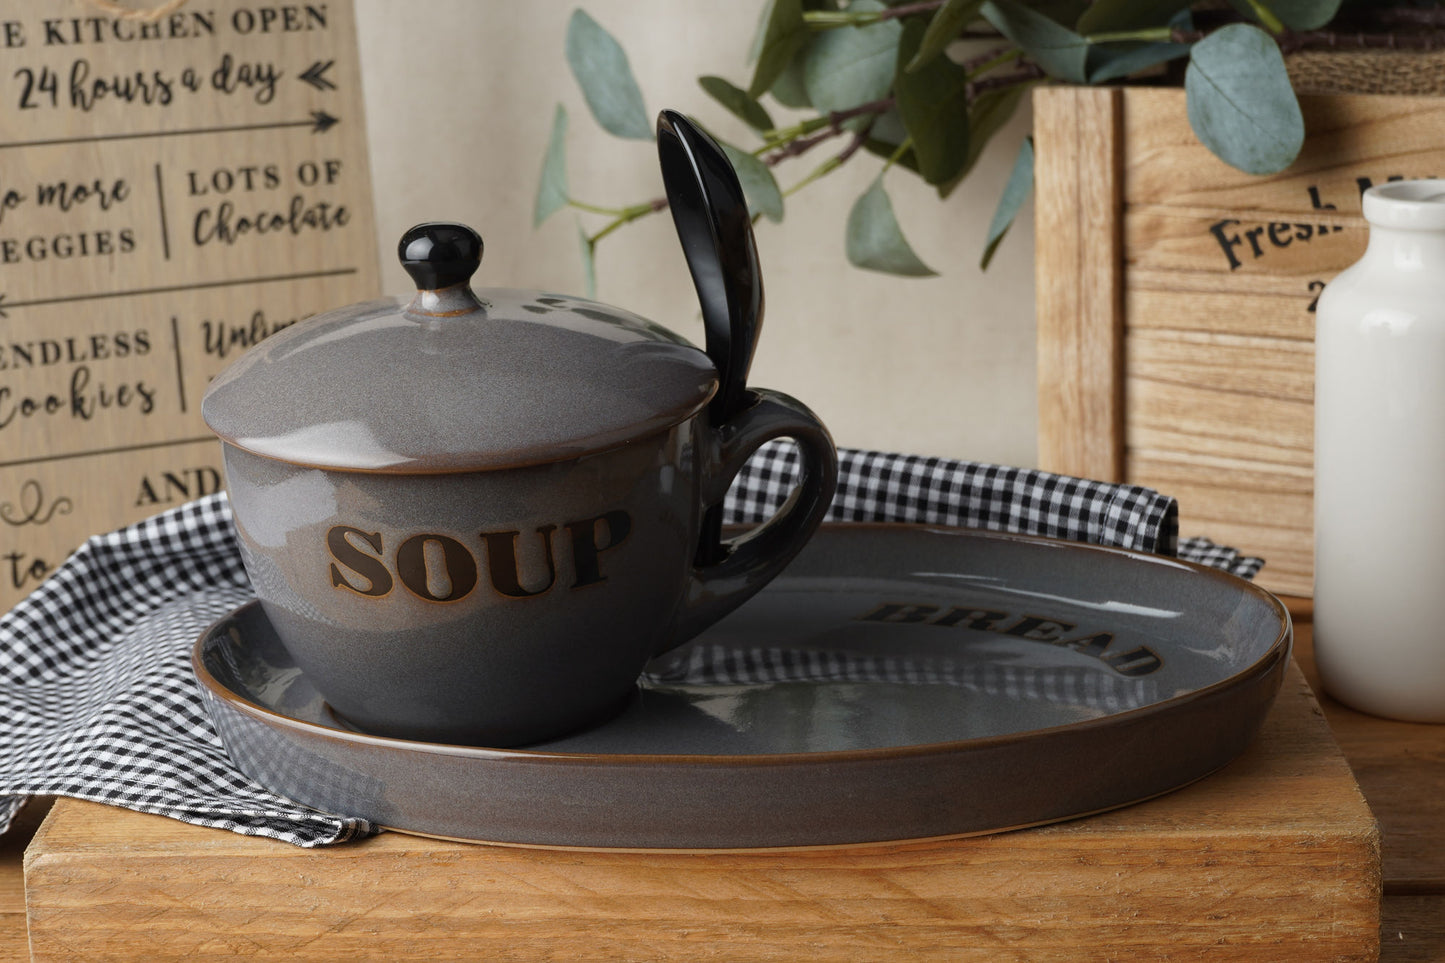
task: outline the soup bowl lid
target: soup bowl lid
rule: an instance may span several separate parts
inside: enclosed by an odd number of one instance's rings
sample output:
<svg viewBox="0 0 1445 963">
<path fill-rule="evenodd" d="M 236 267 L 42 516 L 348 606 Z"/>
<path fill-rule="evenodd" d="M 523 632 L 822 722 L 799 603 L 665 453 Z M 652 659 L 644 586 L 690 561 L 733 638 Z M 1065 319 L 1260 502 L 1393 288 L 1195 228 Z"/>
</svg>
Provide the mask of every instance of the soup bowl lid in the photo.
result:
<svg viewBox="0 0 1445 963">
<path fill-rule="evenodd" d="M 461 224 L 426 223 L 406 231 L 399 245 L 399 258 L 419 288 L 414 298 L 383 298 L 319 314 L 280 331 L 253 347 L 214 379 L 201 402 L 203 420 L 224 442 L 258 455 L 295 464 L 345 471 L 409 474 L 491 470 L 562 461 L 618 447 L 676 425 L 703 409 L 718 388 L 717 369 L 703 352 L 664 327 L 626 311 L 583 298 L 521 289 L 472 289 L 468 281 L 480 263 L 484 243 L 476 232 Z"/>
</svg>

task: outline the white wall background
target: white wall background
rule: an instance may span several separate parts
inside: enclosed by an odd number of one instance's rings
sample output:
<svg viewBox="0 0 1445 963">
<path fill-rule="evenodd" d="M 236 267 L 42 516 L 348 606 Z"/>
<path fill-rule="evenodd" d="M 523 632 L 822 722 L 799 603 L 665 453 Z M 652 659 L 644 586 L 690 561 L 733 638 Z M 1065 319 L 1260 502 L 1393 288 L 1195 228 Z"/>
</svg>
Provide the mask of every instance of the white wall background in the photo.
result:
<svg viewBox="0 0 1445 963">
<path fill-rule="evenodd" d="M 767 295 L 766 319 L 750 382 L 794 394 L 828 422 L 839 444 L 1031 466 L 1037 463 L 1031 207 L 1026 207 L 986 275 L 976 267 L 987 226 L 1029 120 L 1027 108 L 995 140 L 967 181 L 945 203 L 908 171 L 891 170 L 885 183 L 912 247 L 941 277 L 907 280 L 854 269 L 843 256 L 843 229 L 848 210 L 879 170 L 880 160 L 862 152 L 843 168 L 790 198 L 784 223 L 760 222 L 757 232 Z M 534 231 L 530 217 L 555 103 L 569 111 L 569 175 L 574 197 L 609 207 L 662 196 L 654 144 L 614 139 L 595 124 L 565 63 L 566 22 L 578 0 L 356 0 L 384 284 L 389 292 L 405 293 L 409 282 L 395 261 L 395 239 L 417 220 L 456 219 L 477 227 L 488 245 L 477 284 L 545 288 L 581 294 L 585 288 L 577 238 L 578 215 L 595 231 L 605 221 L 564 210 Z M 699 74 L 719 74 L 744 87 L 750 71 L 744 62 L 762 0 L 708 3 L 680 0 L 579 0 L 584 8 L 625 46 L 650 113 L 668 105 L 692 114 L 735 144 L 753 146 L 757 142 L 695 84 Z M 696 300 L 670 219 L 664 214 L 644 218 L 609 237 L 599 247 L 597 297 L 662 323 L 702 344 Z M 775 169 L 784 189 L 844 144 L 842 139 Z"/>
</svg>

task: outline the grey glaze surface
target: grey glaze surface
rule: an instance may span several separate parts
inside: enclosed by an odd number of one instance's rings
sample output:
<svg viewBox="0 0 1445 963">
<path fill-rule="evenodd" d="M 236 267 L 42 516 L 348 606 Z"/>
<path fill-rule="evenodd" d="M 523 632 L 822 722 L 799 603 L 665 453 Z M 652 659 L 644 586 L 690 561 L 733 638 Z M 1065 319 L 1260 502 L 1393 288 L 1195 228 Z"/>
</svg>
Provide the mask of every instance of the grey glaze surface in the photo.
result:
<svg viewBox="0 0 1445 963">
<path fill-rule="evenodd" d="M 1275 598 L 1248 583 L 1199 566 L 1140 554 L 1025 537 L 906 526 L 832 525 L 823 527 L 788 570 L 743 607 L 686 645 L 653 662 L 622 711 L 591 730 L 521 749 L 470 748 L 374 737 L 344 727 L 280 645 L 263 612 L 253 603 L 213 627 L 198 641 L 193 657 L 208 706 L 233 760 L 257 781 L 299 802 L 409 831 L 464 839 L 565 846 L 689 849 L 825 845 L 982 833 L 1065 819 L 1146 799 L 1188 783 L 1230 762 L 1253 738 L 1280 685 L 1292 638 L 1287 613 Z"/>
<path fill-rule="evenodd" d="M 414 300 L 382 299 L 317 315 L 267 338 L 216 377 L 202 400 L 202 416 L 214 432 L 237 447 L 271 458 L 326 468 L 379 472 L 441 472 L 504 468 L 570 458 L 612 447 L 681 422 L 703 407 L 716 389 L 717 373 L 705 354 L 665 328 L 622 310 L 572 296 L 508 289 L 480 289 L 474 308 L 457 313 L 423 314 Z"/>
<path fill-rule="evenodd" d="M 325 471 L 266 458 L 225 445 L 226 474 L 245 566 L 270 622 L 315 686 L 341 715 L 369 730 L 413 739 L 514 746 L 594 723 L 626 698 L 648 659 L 690 638 L 751 596 L 790 561 L 820 522 L 833 491 L 836 467 L 831 440 L 807 411 L 783 396 L 755 391 L 753 404 L 729 421 L 722 442 L 697 418 L 622 447 L 572 460 L 498 471 L 416 475 Z M 802 480 L 799 499 L 714 563 L 695 564 L 705 507 L 721 502 L 728 482 L 758 445 L 782 434 L 799 439 L 812 474 Z"/>
</svg>

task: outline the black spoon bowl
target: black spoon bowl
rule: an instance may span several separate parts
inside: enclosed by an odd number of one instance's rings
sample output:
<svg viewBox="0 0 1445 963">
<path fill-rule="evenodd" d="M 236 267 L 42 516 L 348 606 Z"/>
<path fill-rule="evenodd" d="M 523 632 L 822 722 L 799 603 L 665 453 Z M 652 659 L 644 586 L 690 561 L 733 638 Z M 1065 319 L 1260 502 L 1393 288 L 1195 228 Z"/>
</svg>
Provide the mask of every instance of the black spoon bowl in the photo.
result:
<svg viewBox="0 0 1445 963">
<path fill-rule="evenodd" d="M 677 111 L 662 110 L 657 128 L 660 165 L 673 218 L 699 298 L 706 335 L 706 352 L 719 371 L 719 389 L 709 408 L 715 424 L 723 422 L 745 403 L 747 377 L 762 320 L 764 298 L 759 261 L 746 200 L 733 167 L 717 142 Z"/>
</svg>

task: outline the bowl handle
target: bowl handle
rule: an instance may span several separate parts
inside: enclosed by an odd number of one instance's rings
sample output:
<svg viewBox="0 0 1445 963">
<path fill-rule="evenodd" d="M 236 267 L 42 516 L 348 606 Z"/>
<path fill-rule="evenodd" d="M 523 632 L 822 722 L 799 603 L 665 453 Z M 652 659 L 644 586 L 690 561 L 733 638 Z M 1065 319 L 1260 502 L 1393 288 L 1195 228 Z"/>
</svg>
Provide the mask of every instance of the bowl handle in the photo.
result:
<svg viewBox="0 0 1445 963">
<path fill-rule="evenodd" d="M 718 561 L 702 555 L 694 565 L 686 598 L 675 629 L 661 652 L 685 642 L 745 602 L 782 571 L 807 542 L 822 521 L 836 491 L 838 471 L 836 448 L 827 429 L 806 406 L 786 394 L 765 389 L 750 389 L 744 407 L 720 425 L 704 431 L 704 449 L 699 460 L 702 506 L 720 505 L 733 479 L 750 456 L 763 444 L 778 437 L 791 437 L 800 448 L 802 473 L 798 485 L 772 519 L 732 540 L 724 541 Z"/>
</svg>

